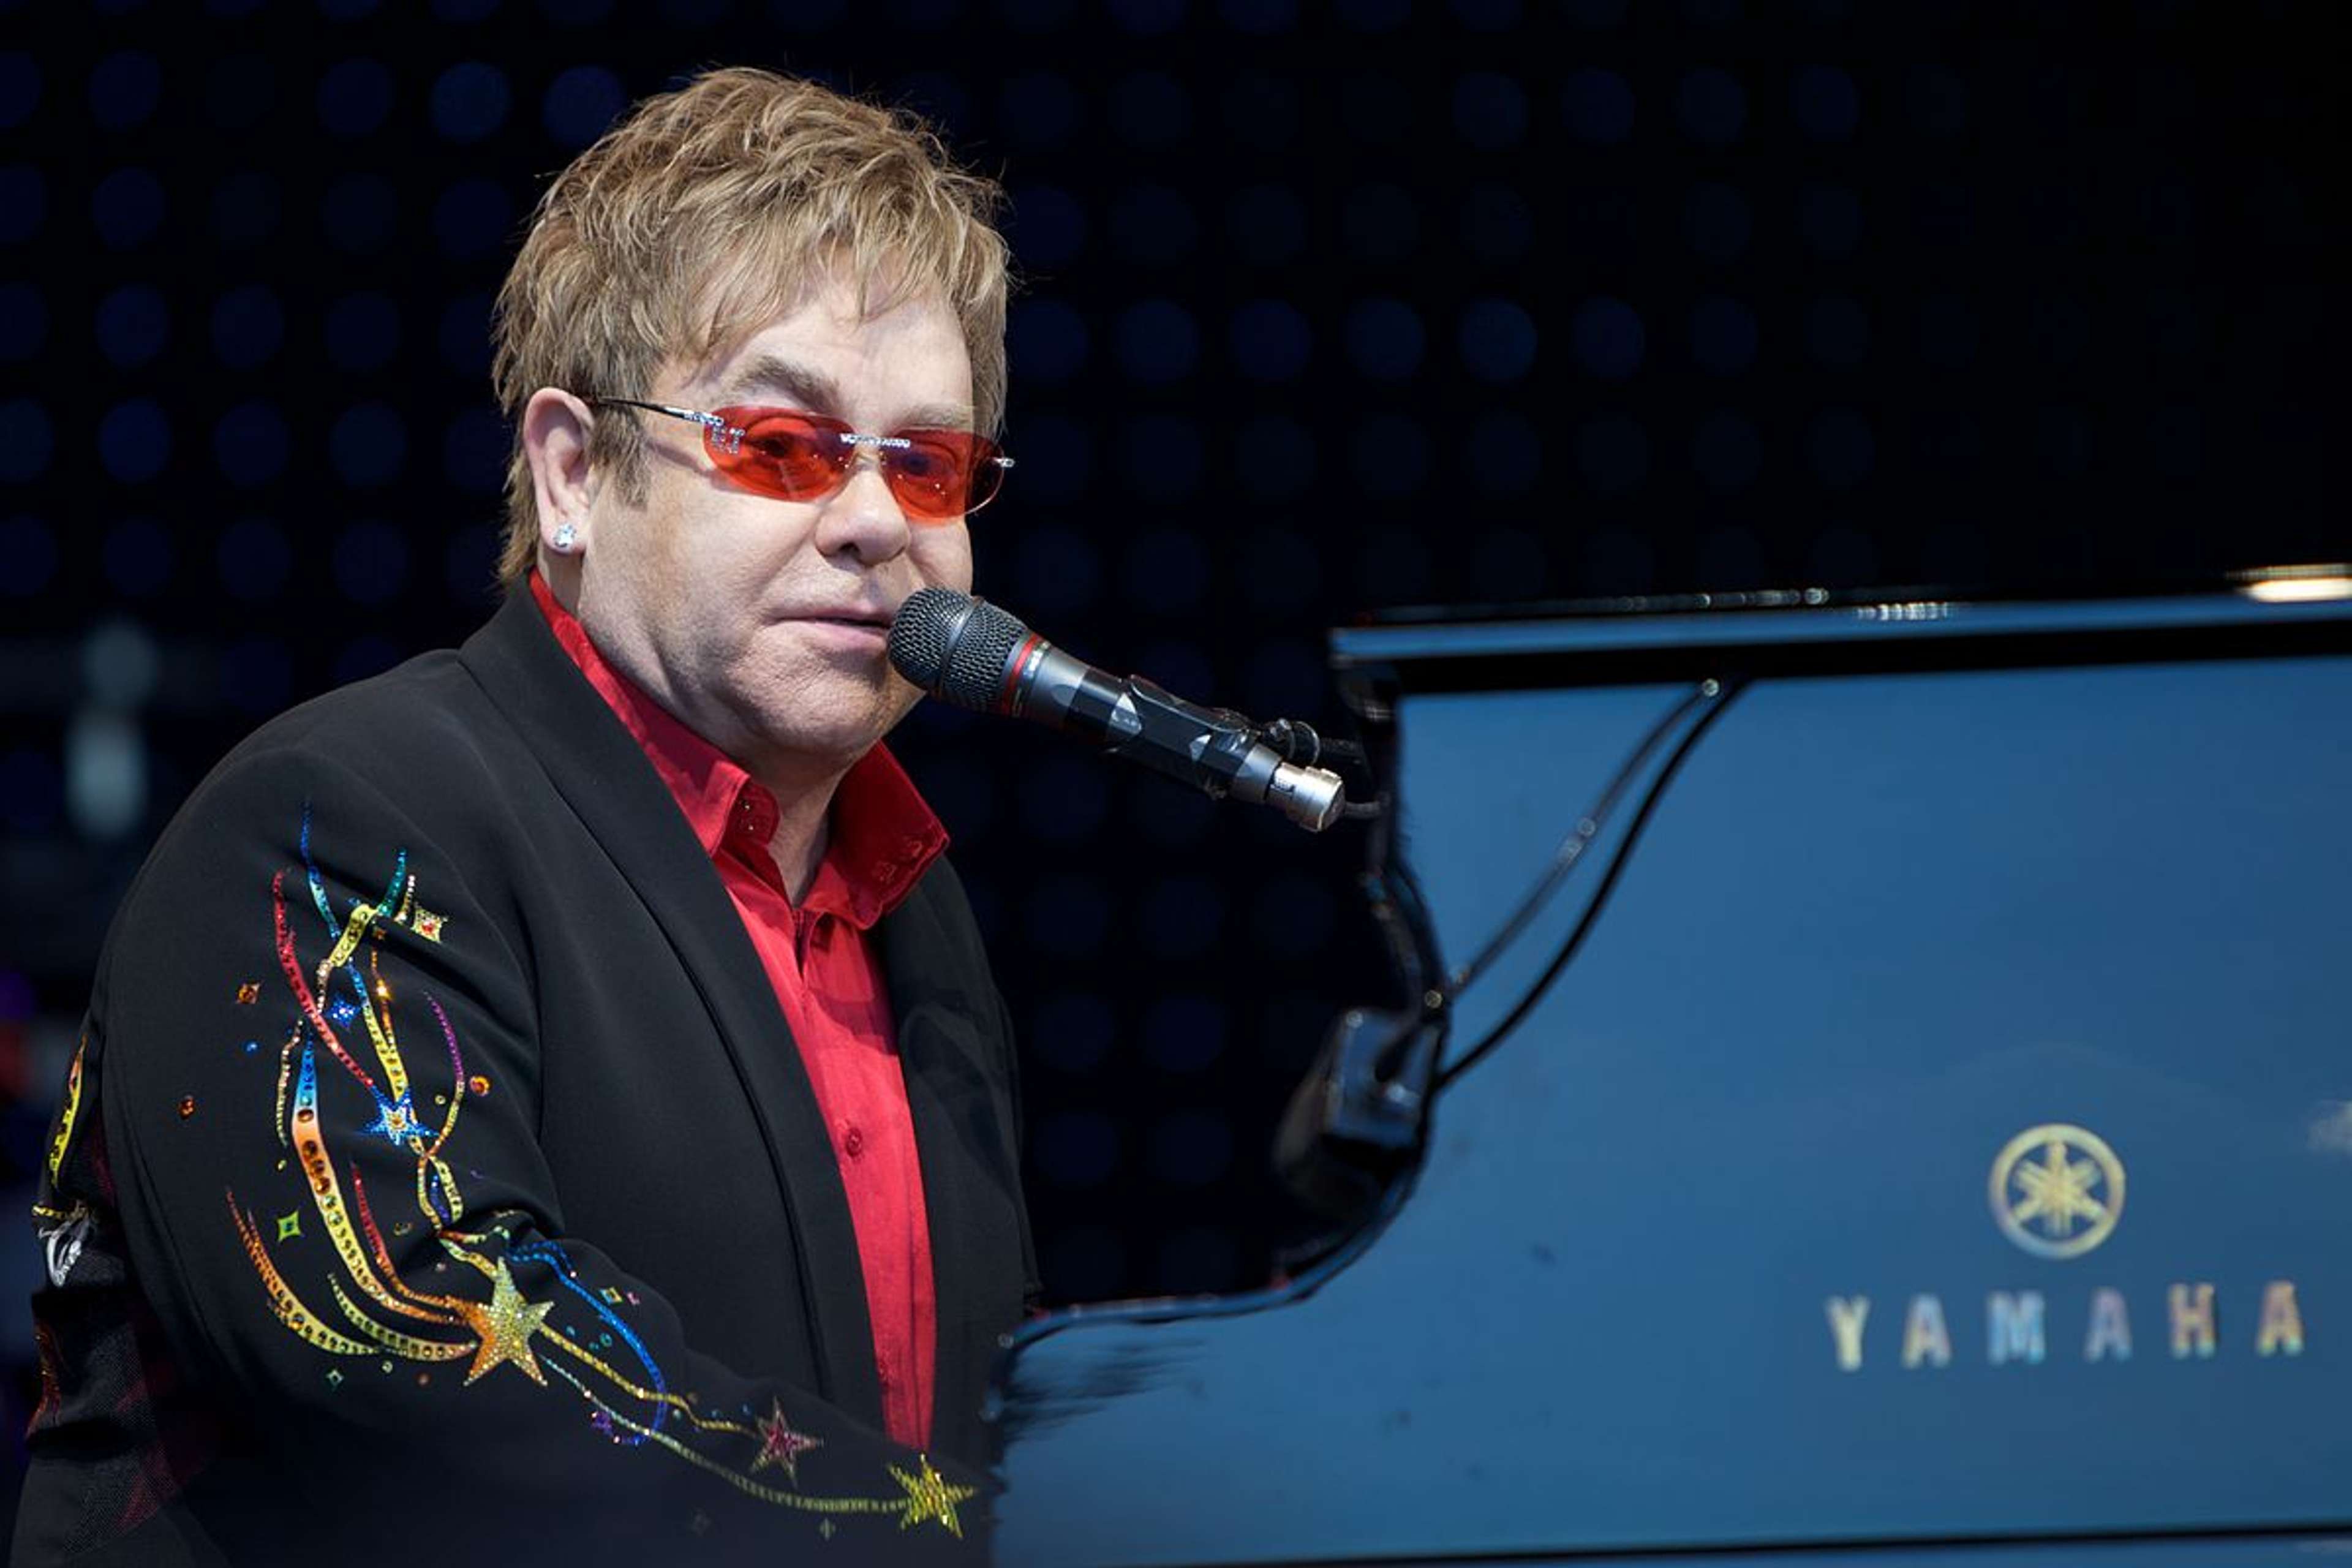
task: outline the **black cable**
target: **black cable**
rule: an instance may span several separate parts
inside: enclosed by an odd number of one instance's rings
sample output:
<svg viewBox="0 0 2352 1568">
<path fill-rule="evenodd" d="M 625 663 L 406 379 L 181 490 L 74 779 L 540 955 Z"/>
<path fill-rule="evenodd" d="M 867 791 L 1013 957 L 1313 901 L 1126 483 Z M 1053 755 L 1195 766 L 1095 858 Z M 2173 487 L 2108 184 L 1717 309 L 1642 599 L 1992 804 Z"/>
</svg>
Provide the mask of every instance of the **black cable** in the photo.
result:
<svg viewBox="0 0 2352 1568">
<path fill-rule="evenodd" d="M 1614 809 L 1618 797 L 1632 784 L 1659 744 L 1678 727 L 1695 706 L 1715 700 L 1719 689 L 1716 680 L 1702 681 L 1654 724 L 1613 775 L 1592 807 L 1579 819 L 1556 851 L 1550 868 L 1473 959 L 1454 972 L 1444 984 L 1447 1002 L 1461 994 L 1515 940 L 1551 898 Z"/>
<path fill-rule="evenodd" d="M 1509 1012 L 1481 1040 L 1435 1076 L 1432 1089 L 1432 1100 L 1502 1041 L 1518 1026 L 1564 970 L 1595 924 L 1651 816 L 1663 798 L 1667 786 L 1701 736 L 1726 711 L 1746 683 L 1734 678 L 1719 683 L 1708 681 L 1695 697 L 1706 698 L 1709 688 L 1717 688 L 1720 696 L 1689 728 L 1665 761 L 1643 797 L 1590 904 L 1546 968 Z M 1675 710 L 1676 716 L 1687 710 L 1688 700 Z"/>
</svg>

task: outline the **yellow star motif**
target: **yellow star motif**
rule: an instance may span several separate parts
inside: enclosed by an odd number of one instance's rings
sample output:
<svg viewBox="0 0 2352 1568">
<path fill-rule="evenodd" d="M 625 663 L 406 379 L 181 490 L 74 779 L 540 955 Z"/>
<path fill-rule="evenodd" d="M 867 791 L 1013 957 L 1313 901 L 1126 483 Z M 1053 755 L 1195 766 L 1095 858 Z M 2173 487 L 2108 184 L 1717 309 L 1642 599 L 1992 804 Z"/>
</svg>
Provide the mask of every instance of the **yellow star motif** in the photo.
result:
<svg viewBox="0 0 2352 1568">
<path fill-rule="evenodd" d="M 901 1506 L 899 1523 L 902 1530 L 934 1520 L 961 1540 L 962 1534 L 955 1506 L 977 1494 L 976 1489 L 950 1484 L 932 1466 L 926 1456 L 919 1456 L 920 1473 L 912 1475 L 894 1465 L 887 1468 L 908 1494 Z"/>
<path fill-rule="evenodd" d="M 519 1291 L 504 1259 L 494 1265 L 492 1298 L 488 1304 L 459 1302 L 455 1309 L 478 1336 L 480 1343 L 464 1382 L 468 1385 L 502 1363 L 514 1364 L 534 1382 L 544 1385 L 545 1380 L 529 1343 L 552 1309 L 552 1302 L 531 1303 Z"/>
</svg>

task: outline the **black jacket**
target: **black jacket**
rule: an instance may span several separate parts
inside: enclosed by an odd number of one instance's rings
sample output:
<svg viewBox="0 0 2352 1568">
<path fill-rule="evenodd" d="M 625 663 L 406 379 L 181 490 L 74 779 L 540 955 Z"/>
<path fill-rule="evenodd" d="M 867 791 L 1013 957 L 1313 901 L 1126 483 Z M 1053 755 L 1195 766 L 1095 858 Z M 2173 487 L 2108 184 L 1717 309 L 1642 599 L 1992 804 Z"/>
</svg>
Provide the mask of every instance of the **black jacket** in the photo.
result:
<svg viewBox="0 0 2352 1568">
<path fill-rule="evenodd" d="M 1017 1171 L 1017 1100 L 1012 1040 L 960 885 L 941 861 L 877 929 L 921 1156 L 939 1302 L 934 1450 L 920 1458 L 886 1443 L 858 1254 L 830 1139 L 761 966 L 712 866 L 641 750 L 560 648 L 528 595 L 518 595 L 469 642 L 293 710 L 248 738 L 203 783 L 161 838 L 110 933 L 37 1214 L 54 1281 L 35 1298 L 46 1372 L 14 1560 L 44 1564 L 110 1544 L 121 1561 L 464 1561 L 498 1556 L 792 1561 L 796 1545 L 834 1563 L 971 1543 L 986 1509 L 980 1405 L 994 1347 L 1035 1287 Z"/>
</svg>

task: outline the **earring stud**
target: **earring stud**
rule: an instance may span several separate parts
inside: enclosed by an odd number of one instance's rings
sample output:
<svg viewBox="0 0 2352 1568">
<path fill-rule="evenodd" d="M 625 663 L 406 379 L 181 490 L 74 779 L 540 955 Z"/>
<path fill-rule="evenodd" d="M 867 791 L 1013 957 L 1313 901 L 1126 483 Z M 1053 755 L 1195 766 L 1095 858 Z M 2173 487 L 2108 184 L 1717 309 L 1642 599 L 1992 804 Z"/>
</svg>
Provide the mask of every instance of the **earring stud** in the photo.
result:
<svg viewBox="0 0 2352 1568">
<path fill-rule="evenodd" d="M 576 546 L 576 530 L 574 524 L 568 521 L 560 525 L 554 534 L 551 543 L 552 550 L 560 553 L 571 553 Z"/>
</svg>

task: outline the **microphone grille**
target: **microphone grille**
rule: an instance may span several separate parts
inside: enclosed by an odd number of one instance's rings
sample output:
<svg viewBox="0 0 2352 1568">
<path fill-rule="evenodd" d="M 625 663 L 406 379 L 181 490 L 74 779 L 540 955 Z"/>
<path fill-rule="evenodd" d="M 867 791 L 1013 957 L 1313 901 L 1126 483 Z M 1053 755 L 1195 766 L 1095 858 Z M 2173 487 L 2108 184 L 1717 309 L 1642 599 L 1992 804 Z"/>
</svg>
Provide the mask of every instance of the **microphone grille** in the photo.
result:
<svg viewBox="0 0 2352 1568">
<path fill-rule="evenodd" d="M 970 618 L 951 639 L 946 670 L 936 693 L 955 706 L 983 711 L 997 711 L 1003 705 L 1004 679 L 1011 661 L 1029 633 L 1020 619 L 983 600 L 974 600 Z"/>
<path fill-rule="evenodd" d="M 954 705 L 981 711 L 994 711 L 1000 705 L 1006 668 L 1028 633 L 1022 622 L 996 605 L 942 588 L 925 588 L 909 596 L 895 618 L 888 641 L 888 655 L 896 669 L 912 683 Z"/>
<path fill-rule="evenodd" d="M 887 639 L 887 655 L 898 673 L 912 684 L 927 691 L 934 690 L 944 668 L 956 624 L 969 615 L 972 601 L 967 596 L 945 588 L 931 587 L 918 590 L 903 603 L 894 617 Z"/>
</svg>

